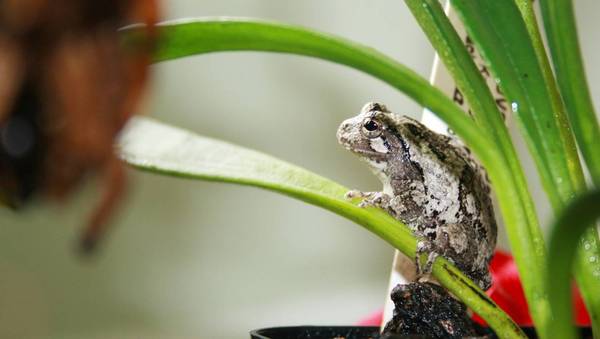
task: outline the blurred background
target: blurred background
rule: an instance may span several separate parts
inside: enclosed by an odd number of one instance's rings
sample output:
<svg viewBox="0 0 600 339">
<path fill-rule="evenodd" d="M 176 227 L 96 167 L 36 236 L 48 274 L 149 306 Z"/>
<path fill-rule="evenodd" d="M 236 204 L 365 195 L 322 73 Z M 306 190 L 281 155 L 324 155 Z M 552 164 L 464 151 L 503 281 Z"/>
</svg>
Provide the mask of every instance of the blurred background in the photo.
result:
<svg viewBox="0 0 600 339">
<path fill-rule="evenodd" d="M 19 214 L 2 208 L 0 215 L 0 338 L 245 338 L 249 330 L 266 326 L 312 324 L 351 324 L 383 305 L 393 250 L 390 246 L 356 225 L 333 214 L 280 195 L 251 188 L 155 176 L 130 170 L 129 192 L 98 255 L 88 259 L 76 256 L 75 241 L 97 197 L 97 182 L 90 182 L 64 206 L 35 204 Z M 335 132 L 340 121 L 355 114 L 367 100 L 385 102 L 393 111 L 420 118 L 421 108 L 385 84 L 342 66 L 302 57 L 260 53 L 239 52 L 207 55 L 182 59 L 154 66 L 153 81 L 142 113 L 198 133 L 257 149 L 301 166 L 353 188 L 378 191 L 380 184 L 359 161 L 336 144 Z M 301 25 L 340 35 L 373 47 L 393 57 L 428 78 L 434 53 L 402 1 L 335 0 L 290 2 L 258 0 L 207 1 L 171 0 L 163 2 L 164 19 L 220 15 L 259 17 Z M 585 62 L 596 107 L 600 106 L 600 51 L 597 47 L 599 1 L 576 1 Z M 542 208 L 542 220 L 547 221 L 547 212 Z"/>
</svg>

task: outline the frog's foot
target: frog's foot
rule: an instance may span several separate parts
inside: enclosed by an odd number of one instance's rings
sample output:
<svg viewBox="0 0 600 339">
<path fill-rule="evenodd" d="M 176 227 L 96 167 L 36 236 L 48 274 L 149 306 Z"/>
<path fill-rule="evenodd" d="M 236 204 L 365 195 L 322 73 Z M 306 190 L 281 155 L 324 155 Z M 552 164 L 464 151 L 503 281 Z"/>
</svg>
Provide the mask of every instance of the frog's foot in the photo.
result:
<svg viewBox="0 0 600 339">
<path fill-rule="evenodd" d="M 358 206 L 362 208 L 373 206 L 385 209 L 389 208 L 391 197 L 383 192 L 365 192 L 354 190 L 350 190 L 352 191 L 347 192 L 345 196 L 347 199 L 362 198 L 362 200 Z"/>
<path fill-rule="evenodd" d="M 435 260 L 439 255 L 437 252 L 435 252 L 430 242 L 424 240 L 420 240 L 417 244 L 417 248 L 416 252 L 415 261 L 417 276 L 427 275 L 431 273 L 433 264 Z M 427 254 L 427 259 L 425 265 L 422 264 L 420 259 L 422 254 Z"/>
<path fill-rule="evenodd" d="M 492 276 L 490 272 L 488 270 L 483 277 L 482 278 L 482 279 L 476 281 L 476 282 L 483 291 L 484 289 L 484 291 L 490 288 L 492 283 Z"/>
</svg>

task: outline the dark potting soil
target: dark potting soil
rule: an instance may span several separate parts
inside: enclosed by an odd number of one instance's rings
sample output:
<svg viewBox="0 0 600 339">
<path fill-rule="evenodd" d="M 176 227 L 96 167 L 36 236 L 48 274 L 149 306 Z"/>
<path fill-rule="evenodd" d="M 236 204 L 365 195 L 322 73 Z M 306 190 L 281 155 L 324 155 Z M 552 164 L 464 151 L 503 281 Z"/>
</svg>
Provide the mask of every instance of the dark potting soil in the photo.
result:
<svg viewBox="0 0 600 339">
<path fill-rule="evenodd" d="M 469 317 L 466 306 L 461 302 L 450 295 L 444 288 L 439 285 L 428 282 L 416 282 L 405 284 L 399 284 L 392 290 L 391 298 L 395 305 L 393 317 L 384 327 L 383 335 L 391 335 L 418 336 L 432 338 L 454 338 L 477 337 L 486 337 L 486 332 Z"/>
</svg>

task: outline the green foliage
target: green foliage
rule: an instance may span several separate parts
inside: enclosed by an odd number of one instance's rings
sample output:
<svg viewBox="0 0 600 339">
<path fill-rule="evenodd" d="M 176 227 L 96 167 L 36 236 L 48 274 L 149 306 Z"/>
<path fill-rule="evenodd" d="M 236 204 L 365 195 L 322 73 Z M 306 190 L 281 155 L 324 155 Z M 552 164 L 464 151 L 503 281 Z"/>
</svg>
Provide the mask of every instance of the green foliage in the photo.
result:
<svg viewBox="0 0 600 339">
<path fill-rule="evenodd" d="M 575 135 L 595 185 L 600 188 L 600 154 L 595 146 L 600 138 L 600 128 L 596 116 L 587 82 L 580 50 L 572 3 L 568 0 L 540 1 L 549 44 L 557 79 Z"/>
<path fill-rule="evenodd" d="M 578 164 L 577 151 L 568 126 L 560 126 L 556 116 L 564 113 L 561 108 L 553 106 L 550 90 L 545 78 L 526 26 L 517 6 L 510 2 L 484 0 L 480 1 L 454 0 L 453 3 L 464 21 L 468 31 L 479 47 L 485 59 L 489 61 L 491 68 L 508 100 L 512 103 L 513 110 L 541 176 L 543 185 L 553 205 L 557 207 L 562 205 L 561 196 L 572 196 L 573 177 L 579 175 L 570 173 L 578 168 L 572 170 L 567 161 Z M 569 136 L 563 139 L 563 134 Z"/>
<path fill-rule="evenodd" d="M 535 15 L 529 1 L 503 2 L 489 0 L 477 1 L 451 0 L 462 17 L 467 29 L 488 61 L 508 100 L 512 102 L 519 126 L 537 166 L 544 187 L 557 215 L 579 193 L 585 190 L 585 183 L 576 145 L 559 91 L 545 52 L 537 26 Z M 591 304 L 600 283 L 600 279 L 593 276 L 596 265 L 588 259 L 600 252 L 597 232 L 588 232 L 584 238 L 593 248 L 580 254 L 576 278 L 587 304 Z M 523 278 L 525 290 L 535 320 L 540 336 L 546 337 L 550 334 L 544 331 L 549 327 L 552 315 L 547 312 L 545 300 L 547 300 L 546 290 L 530 284 L 524 276 L 530 273 L 519 260 L 518 253 L 514 252 Z M 549 32 L 549 40 L 554 39 L 553 32 Z M 588 123 L 596 123 L 594 119 Z M 596 312 L 592 307 L 591 313 Z"/>
<path fill-rule="evenodd" d="M 522 219 L 522 223 L 506 223 L 506 229 L 513 248 L 513 254 L 518 265 L 520 276 L 524 284 L 528 297 L 530 308 L 534 310 L 533 314 L 538 316 L 535 320 L 543 324 L 549 317 L 547 301 L 547 293 L 544 280 L 546 259 L 545 254 L 544 242 L 536 216 L 534 205 L 528 190 L 524 174 L 507 129 L 493 97 L 486 83 L 458 35 L 449 21 L 439 3 L 435 0 L 404 0 L 410 9 L 455 80 L 457 85 L 465 97 L 473 113 L 475 122 L 495 138 L 497 148 L 503 153 L 505 162 L 512 174 L 512 181 L 508 183 L 519 196 L 519 202 L 500 202 L 514 205 L 521 210 L 521 214 L 528 217 Z"/>
<path fill-rule="evenodd" d="M 523 282 L 531 313 L 541 337 L 548 338 L 555 330 L 570 335 L 569 315 L 559 310 L 569 300 L 568 281 L 573 255 L 577 253 L 575 275 L 593 320 L 597 336 L 600 299 L 597 292 L 600 285 L 600 260 L 598 234 L 591 228 L 584 233 L 585 226 L 591 223 L 591 202 L 597 201 L 597 193 L 582 198 L 569 207 L 574 198 L 587 190 L 577 152 L 579 146 L 597 185 L 600 179 L 600 153 L 593 150 L 600 135 L 584 75 L 570 1 L 550 0 L 542 2 L 547 32 L 557 76 L 553 74 L 529 0 L 502 1 L 490 0 L 452 0 L 467 29 L 488 63 L 507 98 L 512 104 L 522 134 L 535 161 L 545 190 L 559 218 L 548 254 L 525 177 L 511 140 L 490 92 L 454 29 L 445 16 L 437 0 L 405 0 L 467 99 L 473 113 L 473 120 L 440 91 L 414 72 L 374 49 L 341 38 L 299 27 L 255 20 L 210 18 L 165 23 L 160 26 L 160 41 L 155 57 L 156 62 L 212 52 L 248 50 L 295 54 L 318 58 L 345 65 L 373 76 L 387 83 L 438 115 L 464 140 L 486 168 L 496 192 L 514 256 Z M 345 187 L 295 166 L 254 151 L 194 135 L 149 120 L 137 119 L 120 144 L 122 158 L 137 168 L 162 174 L 256 186 L 290 196 L 324 208 L 356 222 L 411 257 L 415 255 L 415 240 L 406 227 L 382 211 L 373 208 L 363 209 L 344 199 Z M 485 319 L 501 337 L 518 337 L 523 335 L 510 319 L 473 284 L 441 257 L 434 263 L 434 274 L 439 281 Z M 125 41 L 136 36 L 136 28 L 124 30 Z M 586 248 L 575 249 L 581 234 Z M 569 256 L 557 259 L 559 251 Z M 556 326 L 553 317 L 564 323 Z M 563 277 L 551 282 L 551 276 Z M 573 221 L 567 231 L 567 220 Z"/>
</svg>

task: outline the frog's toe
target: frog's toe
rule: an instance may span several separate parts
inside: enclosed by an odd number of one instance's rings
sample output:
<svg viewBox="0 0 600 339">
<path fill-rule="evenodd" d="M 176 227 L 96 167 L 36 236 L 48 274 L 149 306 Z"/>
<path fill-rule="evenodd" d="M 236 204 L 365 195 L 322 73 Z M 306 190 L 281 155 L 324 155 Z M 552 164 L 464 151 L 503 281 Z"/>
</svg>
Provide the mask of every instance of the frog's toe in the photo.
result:
<svg viewBox="0 0 600 339">
<path fill-rule="evenodd" d="M 383 208 L 388 208 L 391 198 L 390 196 L 382 192 L 364 192 L 356 190 L 352 190 L 345 193 L 345 198 L 348 199 L 362 198 L 362 200 L 358 206 L 362 208 L 367 207 L 373 206 Z"/>
<path fill-rule="evenodd" d="M 490 288 L 492 284 L 492 276 L 490 272 L 488 271 L 486 271 L 483 277 L 476 282 L 479 286 L 479 287 L 485 291 L 486 290 Z"/>
<path fill-rule="evenodd" d="M 431 273 L 433 264 L 435 260 L 439 255 L 438 253 L 434 251 L 432 246 L 430 242 L 424 240 L 420 240 L 417 244 L 416 254 L 415 259 L 415 264 L 418 276 L 426 275 Z M 424 265 L 422 264 L 421 257 L 423 254 L 427 254 L 427 259 Z"/>
<path fill-rule="evenodd" d="M 390 196 L 382 192 L 369 192 L 367 193 L 363 193 L 364 199 L 360 202 L 358 206 L 362 208 L 374 206 L 372 207 L 378 207 L 384 209 L 388 209 L 391 200 Z"/>
<path fill-rule="evenodd" d="M 430 252 L 428 255 L 428 257 L 425 265 L 423 270 L 425 274 L 427 274 L 431 273 L 432 269 L 432 267 L 436 259 L 439 255 L 437 252 Z"/>
<path fill-rule="evenodd" d="M 345 198 L 347 199 L 362 198 L 366 196 L 367 194 L 367 192 L 363 192 L 358 190 L 351 190 L 347 192 L 346 191 Z"/>
</svg>

